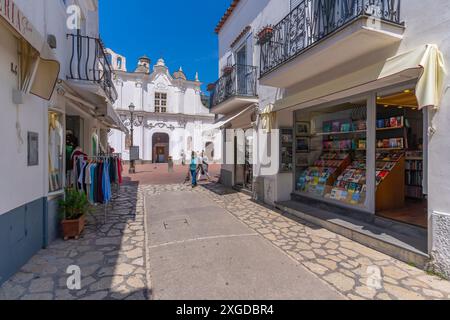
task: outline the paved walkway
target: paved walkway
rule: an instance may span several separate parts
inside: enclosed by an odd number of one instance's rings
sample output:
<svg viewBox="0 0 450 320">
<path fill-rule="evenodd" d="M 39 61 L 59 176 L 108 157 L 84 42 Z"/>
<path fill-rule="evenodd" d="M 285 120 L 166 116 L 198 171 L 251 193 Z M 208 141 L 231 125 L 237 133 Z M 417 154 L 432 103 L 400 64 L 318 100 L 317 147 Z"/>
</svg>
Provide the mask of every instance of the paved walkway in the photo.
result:
<svg viewBox="0 0 450 320">
<path fill-rule="evenodd" d="M 145 253 L 143 195 L 139 193 L 137 183 L 121 187 L 121 192 L 114 196 L 112 204 L 108 208 L 107 224 L 104 224 L 104 208 L 98 208 L 93 215 L 88 217 L 88 224 L 82 236 L 78 241 L 72 240 L 68 241 L 58 240 L 51 244 L 49 248 L 41 251 L 36 255 L 15 275 L 0 288 L 0 299 L 45 300 L 64 300 L 85 299 L 90 300 L 113 299 L 122 299 L 143 300 L 149 298 L 149 291 L 147 287 Z M 81 290 L 68 290 L 67 281 L 70 274 L 66 273 L 68 266 L 80 266 L 81 276 Z"/>
<path fill-rule="evenodd" d="M 343 298 L 340 294 L 268 242 L 257 233 L 209 198 L 198 192 L 186 191 L 175 191 L 146 196 L 147 225 L 149 244 L 148 248 L 153 299 L 160 300 L 203 300 L 207 299 L 222 300 L 249 299 L 266 300 L 287 299 L 304 300 L 309 299 L 334 300 Z"/>
<path fill-rule="evenodd" d="M 381 300 L 416 299 L 450 299 L 450 282 L 442 280 L 423 271 L 343 237 L 311 224 L 254 202 L 246 195 L 228 190 L 218 184 L 212 184 L 205 188 L 197 190 L 209 197 L 236 217 L 309 270 L 322 280 L 335 288 L 349 299 L 377 299 Z"/>
<path fill-rule="evenodd" d="M 258 292 L 257 280 L 261 275 L 268 288 L 277 287 L 277 281 L 286 284 L 286 289 L 280 288 L 277 297 L 303 298 L 303 293 L 288 285 L 290 281 L 307 285 L 317 284 L 319 290 L 311 289 L 310 298 L 329 297 L 330 291 L 322 288 L 332 288 L 347 299 L 450 299 L 450 283 L 406 264 L 328 231 L 254 202 L 246 195 L 229 190 L 216 183 L 194 189 L 189 186 L 179 184 L 138 186 L 131 184 L 124 186 L 109 208 L 108 224 L 102 225 L 102 208 L 93 216 L 82 238 L 78 241 L 56 241 L 47 250 L 42 250 L 14 276 L 0 288 L 0 299 L 163 299 L 177 296 L 174 286 L 180 286 L 178 298 L 195 297 L 274 297 L 274 292 Z M 68 275 L 66 271 L 69 265 L 77 265 L 81 267 L 82 290 L 70 291 L 66 285 Z M 181 232 L 168 232 L 161 229 L 161 221 L 167 222 L 168 228 L 183 228 L 183 215 L 195 228 Z M 171 191 L 185 200 L 169 201 L 172 211 L 169 207 L 154 206 L 158 199 L 164 199 Z M 144 199 L 149 199 L 147 205 L 150 211 L 147 233 L 144 228 Z M 253 285 L 254 291 L 246 290 L 245 284 Z M 212 220 L 204 218 L 211 210 L 213 215 Z M 173 266 L 164 274 L 162 266 Z M 213 223 L 210 229 L 202 226 Z M 301 278 L 292 277 L 289 273 L 295 274 Z M 268 279 L 269 273 L 276 281 Z M 219 237 L 216 241 L 207 237 Z M 170 282 L 172 277 L 178 282 Z M 187 212 L 188 204 L 192 210 Z M 147 236 L 149 245 L 145 245 Z M 189 260 L 190 256 L 198 258 Z"/>
</svg>

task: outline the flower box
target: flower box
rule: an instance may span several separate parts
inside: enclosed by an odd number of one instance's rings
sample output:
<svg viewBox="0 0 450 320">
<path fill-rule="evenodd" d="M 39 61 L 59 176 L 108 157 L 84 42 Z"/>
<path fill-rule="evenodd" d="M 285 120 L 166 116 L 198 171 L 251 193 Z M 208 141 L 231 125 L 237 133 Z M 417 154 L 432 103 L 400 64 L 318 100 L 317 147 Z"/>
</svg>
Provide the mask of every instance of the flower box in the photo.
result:
<svg viewBox="0 0 450 320">
<path fill-rule="evenodd" d="M 225 66 L 222 71 L 223 71 L 224 76 L 225 75 L 229 75 L 233 72 L 234 68 L 235 67 L 229 66 Z"/>
<path fill-rule="evenodd" d="M 260 44 L 261 45 L 266 43 L 272 39 L 274 31 L 273 27 L 269 25 L 269 26 L 264 27 L 258 34 L 257 36 L 258 38 L 258 44 Z"/>
<path fill-rule="evenodd" d="M 83 231 L 85 226 L 85 217 L 84 215 L 79 218 L 75 220 L 62 220 L 62 223 L 61 221 L 63 232 L 64 240 L 69 240 L 67 239 L 73 238 L 77 240 Z"/>
</svg>

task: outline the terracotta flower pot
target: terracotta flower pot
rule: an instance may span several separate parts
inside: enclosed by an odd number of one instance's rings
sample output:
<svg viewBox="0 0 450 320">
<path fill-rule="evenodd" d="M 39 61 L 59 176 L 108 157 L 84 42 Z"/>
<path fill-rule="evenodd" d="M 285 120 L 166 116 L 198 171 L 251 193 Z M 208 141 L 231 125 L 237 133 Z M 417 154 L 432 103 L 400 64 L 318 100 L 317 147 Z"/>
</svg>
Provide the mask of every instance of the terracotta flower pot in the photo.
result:
<svg viewBox="0 0 450 320">
<path fill-rule="evenodd" d="M 259 44 L 263 44 L 271 40 L 271 39 L 273 35 L 274 31 L 273 27 L 269 26 L 265 27 L 258 33 L 258 42 Z"/>
<path fill-rule="evenodd" d="M 85 225 L 85 217 L 84 215 L 79 218 L 80 219 L 74 220 L 64 220 L 61 222 L 63 231 L 64 240 L 67 240 L 71 238 L 75 238 L 77 240 L 84 229 Z"/>
<path fill-rule="evenodd" d="M 234 68 L 231 66 L 227 66 L 223 68 L 223 73 L 224 75 L 228 75 L 231 74 Z"/>
</svg>

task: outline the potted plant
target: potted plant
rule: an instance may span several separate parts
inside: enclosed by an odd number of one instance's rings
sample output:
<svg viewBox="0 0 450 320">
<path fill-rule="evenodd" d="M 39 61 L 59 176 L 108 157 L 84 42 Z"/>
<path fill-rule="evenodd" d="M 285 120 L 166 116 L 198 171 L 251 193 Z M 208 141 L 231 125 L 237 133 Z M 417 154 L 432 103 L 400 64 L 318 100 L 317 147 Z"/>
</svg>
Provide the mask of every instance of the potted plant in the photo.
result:
<svg viewBox="0 0 450 320">
<path fill-rule="evenodd" d="M 216 85 L 215 83 L 211 83 L 207 85 L 207 91 L 211 91 L 215 90 L 216 86 Z"/>
<path fill-rule="evenodd" d="M 85 215 L 90 211 L 90 205 L 87 196 L 83 193 L 71 188 L 67 188 L 65 192 L 65 198 L 60 200 L 58 203 L 62 220 L 62 225 L 64 240 L 68 240 L 69 238 L 73 238 L 78 239 L 80 235 L 84 229 L 85 225 Z"/>
<path fill-rule="evenodd" d="M 269 25 L 267 25 L 257 34 L 258 40 L 258 44 L 263 44 L 271 40 L 273 36 L 274 30 L 273 26 Z"/>
<path fill-rule="evenodd" d="M 233 72 L 234 68 L 235 67 L 231 66 L 228 65 L 224 67 L 223 70 L 223 74 L 225 75 L 229 75 Z"/>
</svg>

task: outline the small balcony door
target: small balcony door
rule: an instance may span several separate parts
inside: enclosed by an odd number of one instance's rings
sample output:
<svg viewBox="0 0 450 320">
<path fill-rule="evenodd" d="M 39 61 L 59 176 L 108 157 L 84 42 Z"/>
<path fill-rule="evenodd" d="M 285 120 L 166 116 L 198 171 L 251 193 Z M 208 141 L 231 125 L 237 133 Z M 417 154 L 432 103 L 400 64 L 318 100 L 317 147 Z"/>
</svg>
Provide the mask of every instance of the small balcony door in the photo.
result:
<svg viewBox="0 0 450 320">
<path fill-rule="evenodd" d="M 246 95 L 247 93 L 247 54 L 246 46 L 245 45 L 239 49 L 236 54 L 236 65 L 237 85 L 237 95 Z"/>
</svg>

